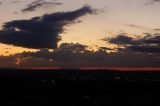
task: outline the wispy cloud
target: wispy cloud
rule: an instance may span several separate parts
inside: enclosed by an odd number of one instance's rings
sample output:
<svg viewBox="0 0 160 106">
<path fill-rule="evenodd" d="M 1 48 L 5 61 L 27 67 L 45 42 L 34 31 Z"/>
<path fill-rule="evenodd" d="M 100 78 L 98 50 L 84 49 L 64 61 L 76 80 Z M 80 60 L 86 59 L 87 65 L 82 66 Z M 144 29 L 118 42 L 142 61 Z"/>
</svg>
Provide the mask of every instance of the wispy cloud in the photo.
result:
<svg viewBox="0 0 160 106">
<path fill-rule="evenodd" d="M 61 5 L 64 3 L 54 2 L 55 1 L 51 2 L 53 1 L 49 2 L 44 0 L 37 0 L 33 2 L 29 4 L 28 4 L 26 8 L 22 9 L 22 12 L 29 12 L 34 11 L 39 8 L 43 8 L 41 7 L 46 8 L 53 6 L 52 7 L 56 5 Z"/>
<path fill-rule="evenodd" d="M 160 0 L 151 0 L 144 5 L 152 5 L 152 4 L 160 2 Z"/>
</svg>

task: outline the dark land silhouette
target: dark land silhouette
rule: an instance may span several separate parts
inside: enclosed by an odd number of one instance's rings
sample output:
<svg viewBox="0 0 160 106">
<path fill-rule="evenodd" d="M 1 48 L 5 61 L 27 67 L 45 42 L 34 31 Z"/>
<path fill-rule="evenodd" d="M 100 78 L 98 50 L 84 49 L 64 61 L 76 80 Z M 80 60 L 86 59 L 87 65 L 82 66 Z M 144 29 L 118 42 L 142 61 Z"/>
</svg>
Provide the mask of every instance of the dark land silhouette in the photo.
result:
<svg viewBox="0 0 160 106">
<path fill-rule="evenodd" d="M 70 104 L 78 105 L 80 104 L 84 105 L 85 104 L 90 105 L 94 104 L 98 105 L 105 104 L 110 106 L 115 105 L 120 105 L 120 104 L 129 106 L 141 104 L 149 104 L 153 105 L 153 103 L 158 103 L 160 96 L 160 71 L 130 71 L 98 70 L 49 70 L 45 70 L 14 69 L 0 69 L 0 103 L 11 104 L 43 104 L 45 105 L 54 104 L 52 105 L 59 104 L 65 105 Z"/>
</svg>

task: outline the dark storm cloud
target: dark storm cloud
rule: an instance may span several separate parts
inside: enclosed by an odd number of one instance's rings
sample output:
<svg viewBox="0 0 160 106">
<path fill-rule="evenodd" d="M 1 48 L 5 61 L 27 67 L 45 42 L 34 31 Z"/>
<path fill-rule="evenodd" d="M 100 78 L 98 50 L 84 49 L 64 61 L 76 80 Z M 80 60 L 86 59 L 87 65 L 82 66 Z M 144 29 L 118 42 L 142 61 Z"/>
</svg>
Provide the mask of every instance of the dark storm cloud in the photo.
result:
<svg viewBox="0 0 160 106">
<path fill-rule="evenodd" d="M 28 6 L 21 11 L 24 12 L 29 12 L 34 11 L 38 8 L 43 7 L 48 8 L 49 6 L 62 5 L 62 3 L 54 2 L 47 2 L 44 0 L 38 0 L 36 1 L 35 1 L 27 5 Z"/>
<path fill-rule="evenodd" d="M 2 30 L 0 30 L 0 43 L 23 47 L 28 48 L 40 49 L 43 48 L 51 48 L 53 49 L 57 47 L 57 43 L 61 40 L 61 36 L 59 34 L 63 33 L 64 29 L 63 27 L 66 25 L 74 23 L 74 21 L 78 18 L 87 14 L 91 14 L 95 13 L 95 10 L 91 9 L 89 6 L 85 6 L 77 10 L 68 12 L 61 12 L 50 14 L 46 14 L 41 17 L 35 17 L 29 20 L 17 20 L 5 23 Z"/>
<path fill-rule="evenodd" d="M 128 37 L 127 35 L 118 35 L 117 37 L 113 38 L 106 39 L 106 41 L 110 42 L 108 43 L 119 45 L 125 47 L 124 49 L 118 49 L 121 50 L 130 50 L 139 52 L 154 53 L 160 53 L 160 36 L 159 34 L 153 35 L 150 34 L 143 37 L 139 38 Z"/>
</svg>

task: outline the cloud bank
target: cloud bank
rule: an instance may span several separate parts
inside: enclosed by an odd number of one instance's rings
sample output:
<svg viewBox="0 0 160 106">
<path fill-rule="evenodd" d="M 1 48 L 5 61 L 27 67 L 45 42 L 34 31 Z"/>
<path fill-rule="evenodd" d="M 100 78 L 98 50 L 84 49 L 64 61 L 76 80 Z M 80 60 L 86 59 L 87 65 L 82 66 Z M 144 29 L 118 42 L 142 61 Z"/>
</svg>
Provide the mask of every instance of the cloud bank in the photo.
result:
<svg viewBox="0 0 160 106">
<path fill-rule="evenodd" d="M 112 38 L 106 39 L 106 41 L 112 44 L 117 44 L 115 45 L 123 46 L 124 48 L 124 50 L 129 50 L 139 52 L 154 53 L 160 53 L 160 35 L 158 34 L 153 35 L 149 34 L 146 36 L 144 36 L 140 38 L 136 38 L 130 37 L 126 35 L 119 35 L 114 38 Z"/>
<path fill-rule="evenodd" d="M 101 47 L 96 51 L 88 50 L 86 45 L 84 45 L 77 43 L 76 44 L 72 43 L 63 43 L 57 49 L 53 51 L 49 51 L 48 49 L 42 49 L 36 52 L 25 52 L 14 55 L 8 56 L 0 56 L 0 66 L 11 68 L 19 67 L 26 68 L 38 68 L 42 67 L 55 68 L 62 68 L 66 69 L 69 68 L 73 69 L 78 69 L 84 67 L 94 67 L 98 68 L 107 67 L 159 67 L 160 63 L 159 54 L 155 53 L 150 54 L 145 52 L 138 52 L 131 50 L 119 50 L 116 52 L 107 53 L 108 49 L 102 49 L 106 47 Z"/>
</svg>

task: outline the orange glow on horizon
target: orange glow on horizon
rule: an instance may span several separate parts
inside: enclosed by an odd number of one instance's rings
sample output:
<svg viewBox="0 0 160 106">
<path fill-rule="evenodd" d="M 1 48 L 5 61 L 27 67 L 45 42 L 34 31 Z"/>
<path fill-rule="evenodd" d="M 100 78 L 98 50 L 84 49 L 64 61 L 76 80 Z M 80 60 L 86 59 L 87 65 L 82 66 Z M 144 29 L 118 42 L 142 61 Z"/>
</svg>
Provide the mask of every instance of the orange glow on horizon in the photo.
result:
<svg viewBox="0 0 160 106">
<path fill-rule="evenodd" d="M 87 68 L 79 68 L 82 70 L 109 70 L 122 71 L 160 71 L 160 67 L 155 67 L 157 68 L 153 67 L 108 67 L 94 68 L 89 68 L 85 67 Z"/>
<path fill-rule="evenodd" d="M 160 67 L 155 67 L 157 68 L 151 67 L 106 67 L 96 68 L 92 67 L 90 68 L 87 67 L 83 68 L 78 68 L 74 70 L 80 70 L 85 71 L 85 70 L 89 71 L 93 71 L 97 70 L 102 71 L 111 71 L 109 70 L 113 71 L 111 70 L 116 71 L 160 71 Z M 36 68 L 31 68 L 29 69 L 38 70 L 64 70 L 62 69 L 66 70 L 64 69 L 68 70 L 72 70 L 72 68 L 68 69 L 67 68 L 53 67 L 34 67 Z"/>
</svg>

